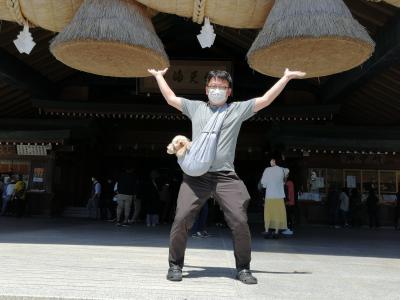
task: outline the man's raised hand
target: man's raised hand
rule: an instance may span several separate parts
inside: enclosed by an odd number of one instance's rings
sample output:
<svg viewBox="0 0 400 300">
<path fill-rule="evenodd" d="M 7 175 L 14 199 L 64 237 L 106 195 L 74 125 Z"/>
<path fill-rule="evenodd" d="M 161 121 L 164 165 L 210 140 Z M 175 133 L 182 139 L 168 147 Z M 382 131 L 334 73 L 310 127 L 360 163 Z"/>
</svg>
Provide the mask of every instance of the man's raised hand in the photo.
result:
<svg viewBox="0 0 400 300">
<path fill-rule="evenodd" d="M 167 72 L 168 68 L 163 69 L 165 70 L 159 70 L 151 69 L 147 69 L 149 70 L 147 71 L 155 77 L 158 75 L 162 75 L 162 76 Z"/>
<path fill-rule="evenodd" d="M 284 77 L 287 77 L 289 79 L 299 79 L 303 78 L 306 74 L 305 72 L 297 71 L 291 71 L 287 68 L 286 68 L 284 73 Z"/>
</svg>

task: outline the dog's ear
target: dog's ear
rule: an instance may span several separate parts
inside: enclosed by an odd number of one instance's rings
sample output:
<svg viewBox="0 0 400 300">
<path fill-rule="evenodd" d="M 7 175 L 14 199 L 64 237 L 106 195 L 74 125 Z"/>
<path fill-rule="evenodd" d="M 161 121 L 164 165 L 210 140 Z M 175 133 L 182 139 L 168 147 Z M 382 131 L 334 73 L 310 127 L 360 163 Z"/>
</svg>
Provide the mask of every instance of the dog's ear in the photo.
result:
<svg viewBox="0 0 400 300">
<path fill-rule="evenodd" d="M 167 153 L 170 154 L 175 154 L 176 152 L 174 145 L 171 143 L 167 146 Z"/>
</svg>

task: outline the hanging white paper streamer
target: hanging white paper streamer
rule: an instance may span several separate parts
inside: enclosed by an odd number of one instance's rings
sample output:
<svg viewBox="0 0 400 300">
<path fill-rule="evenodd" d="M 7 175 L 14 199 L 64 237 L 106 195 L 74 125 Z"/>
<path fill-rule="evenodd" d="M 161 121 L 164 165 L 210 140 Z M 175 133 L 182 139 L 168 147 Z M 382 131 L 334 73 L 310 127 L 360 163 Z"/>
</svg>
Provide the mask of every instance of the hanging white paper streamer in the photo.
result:
<svg viewBox="0 0 400 300">
<path fill-rule="evenodd" d="M 209 18 L 206 17 L 204 23 L 204 24 L 202 27 L 201 32 L 198 36 L 197 34 L 197 38 L 202 48 L 211 47 L 213 44 L 216 37 L 216 35 L 214 32 L 213 26 L 210 23 Z"/>
<path fill-rule="evenodd" d="M 29 27 L 28 25 L 24 25 L 24 27 L 22 31 L 18 34 L 17 39 L 14 40 L 14 43 L 19 52 L 22 53 L 30 54 L 30 53 L 36 44 L 33 40 L 33 38 L 30 32 L 29 31 Z"/>
</svg>

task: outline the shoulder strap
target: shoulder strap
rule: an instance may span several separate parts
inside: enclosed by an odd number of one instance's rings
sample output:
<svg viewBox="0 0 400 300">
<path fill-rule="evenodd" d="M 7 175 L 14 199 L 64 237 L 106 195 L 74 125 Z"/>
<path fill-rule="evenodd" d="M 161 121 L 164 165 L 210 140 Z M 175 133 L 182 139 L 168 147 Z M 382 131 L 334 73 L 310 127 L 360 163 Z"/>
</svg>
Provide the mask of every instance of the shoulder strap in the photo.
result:
<svg viewBox="0 0 400 300">
<path fill-rule="evenodd" d="M 202 131 L 203 132 L 219 132 L 222 126 L 224 120 L 226 116 L 228 108 L 227 104 L 224 105 L 214 112 L 212 116 L 204 127 Z"/>
</svg>

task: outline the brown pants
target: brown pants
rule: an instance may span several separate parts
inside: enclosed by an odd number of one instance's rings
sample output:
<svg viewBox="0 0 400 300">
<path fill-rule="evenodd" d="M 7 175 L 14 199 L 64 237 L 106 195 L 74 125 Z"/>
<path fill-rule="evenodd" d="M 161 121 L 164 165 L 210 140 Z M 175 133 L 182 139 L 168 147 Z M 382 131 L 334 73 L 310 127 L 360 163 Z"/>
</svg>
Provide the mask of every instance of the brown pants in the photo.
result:
<svg viewBox="0 0 400 300">
<path fill-rule="evenodd" d="M 169 262 L 170 266 L 175 265 L 183 267 L 184 263 L 184 257 L 188 234 L 199 211 L 206 201 L 212 196 L 217 200 L 224 213 L 226 221 L 232 231 L 234 252 L 237 269 L 249 269 L 251 257 L 251 238 L 249 228 L 247 222 L 247 208 L 250 197 L 244 184 L 236 174 L 235 172 L 210 172 L 198 177 L 192 177 L 184 174 L 177 201 L 177 208 L 175 218 L 170 235 Z"/>
</svg>

